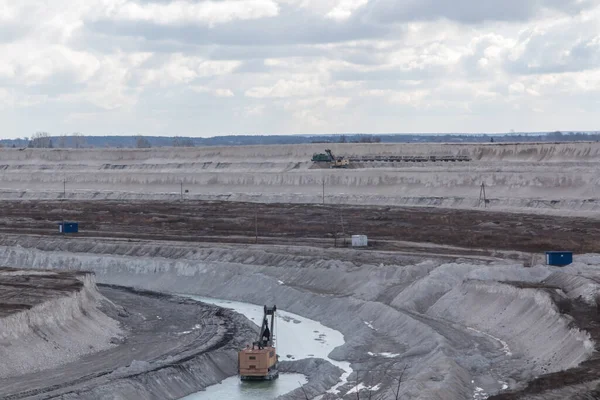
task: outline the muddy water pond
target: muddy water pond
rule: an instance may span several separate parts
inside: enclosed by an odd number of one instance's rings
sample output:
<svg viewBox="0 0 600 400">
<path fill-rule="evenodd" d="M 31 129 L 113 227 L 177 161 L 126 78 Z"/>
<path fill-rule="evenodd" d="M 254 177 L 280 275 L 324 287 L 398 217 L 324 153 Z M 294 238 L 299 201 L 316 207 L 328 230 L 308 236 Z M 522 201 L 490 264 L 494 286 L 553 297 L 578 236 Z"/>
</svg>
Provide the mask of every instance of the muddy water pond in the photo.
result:
<svg viewBox="0 0 600 400">
<path fill-rule="evenodd" d="M 344 344 L 344 338 L 340 332 L 327 327 L 320 323 L 283 310 L 277 310 L 275 322 L 275 337 L 277 350 L 280 360 L 297 360 L 307 358 L 321 358 L 327 360 L 345 371 L 340 382 L 330 390 L 335 393 L 336 387 L 346 382 L 351 370 L 349 363 L 336 361 L 329 358 L 329 353 L 335 348 Z M 235 399 L 258 399 L 269 400 L 296 389 L 306 382 L 306 377 L 299 374 L 280 374 L 280 378 L 272 382 L 241 382 L 237 376 L 226 379 L 222 383 L 208 387 L 205 391 L 199 392 L 188 396 L 181 400 Z M 185 295 L 187 297 L 200 301 L 231 309 L 244 315 L 259 326 L 263 316 L 263 306 L 240 302 Z"/>
</svg>

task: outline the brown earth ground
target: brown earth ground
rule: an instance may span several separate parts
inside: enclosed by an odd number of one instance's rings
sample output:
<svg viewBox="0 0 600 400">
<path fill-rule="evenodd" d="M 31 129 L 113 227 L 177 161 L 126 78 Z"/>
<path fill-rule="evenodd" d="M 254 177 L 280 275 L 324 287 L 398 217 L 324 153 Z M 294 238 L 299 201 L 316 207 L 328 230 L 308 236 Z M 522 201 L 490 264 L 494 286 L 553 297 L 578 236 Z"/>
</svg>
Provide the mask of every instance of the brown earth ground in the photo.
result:
<svg viewBox="0 0 600 400">
<path fill-rule="evenodd" d="M 0 233 L 43 235 L 60 235 L 56 224 L 62 220 L 80 222 L 80 232 L 76 236 L 123 238 L 133 240 L 149 239 L 206 242 L 239 243 L 290 244 L 330 247 L 349 245 L 344 239 L 355 233 L 369 236 L 369 247 L 377 250 L 442 252 L 455 251 L 459 254 L 490 255 L 503 250 L 503 255 L 527 261 L 530 254 L 540 254 L 548 250 L 570 250 L 576 253 L 600 252 L 600 220 L 575 217 L 517 214 L 484 211 L 372 206 L 268 204 L 184 201 L 180 202 L 54 201 L 1 201 Z M 524 398 L 533 395 L 544 396 L 544 392 L 600 380 L 600 353 L 596 352 L 592 358 L 575 369 L 542 376 L 520 391 L 492 396 L 496 400 L 508 400 Z M 560 311 L 574 317 L 574 324 L 590 333 L 595 342 L 600 344 L 600 319 L 596 308 L 575 300 L 566 304 L 557 299 Z M 600 398 L 600 388 L 583 398 Z M 541 284 L 538 288 L 551 291 L 555 289 Z"/>
<path fill-rule="evenodd" d="M 9 268 L 0 268 L 0 319 L 21 311 L 28 310 L 39 304 L 51 299 L 66 296 L 71 293 L 79 291 L 83 286 L 83 281 L 79 278 L 86 274 L 82 272 L 70 272 L 25 271 Z"/>
<path fill-rule="evenodd" d="M 562 217 L 543 215 L 514 214 L 484 211 L 397 207 L 293 204 L 266 204 L 190 201 L 170 202 L 68 201 L 1 201 L 0 233 L 43 234 L 59 235 L 57 223 L 64 220 L 80 222 L 80 236 L 104 236 L 137 239 L 183 240 L 205 242 L 254 243 L 256 233 L 261 244 L 307 244 L 320 246 L 344 245 L 343 238 L 355 234 L 363 234 L 369 237 L 370 247 L 379 250 L 406 250 L 413 243 L 422 250 L 422 243 L 460 247 L 474 252 L 478 250 L 500 250 L 536 253 L 548 250 L 569 250 L 579 253 L 600 251 L 600 220 L 577 217 Z"/>
</svg>

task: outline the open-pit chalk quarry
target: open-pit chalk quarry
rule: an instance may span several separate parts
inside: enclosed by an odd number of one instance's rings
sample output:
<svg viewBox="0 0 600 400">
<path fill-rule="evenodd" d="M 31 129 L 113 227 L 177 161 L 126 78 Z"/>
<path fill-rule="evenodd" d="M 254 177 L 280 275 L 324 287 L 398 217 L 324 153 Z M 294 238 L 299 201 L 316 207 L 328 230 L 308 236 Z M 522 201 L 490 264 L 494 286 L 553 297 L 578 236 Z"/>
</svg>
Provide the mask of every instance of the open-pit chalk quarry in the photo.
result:
<svg viewBox="0 0 600 400">
<path fill-rule="evenodd" d="M 483 207 L 480 194 L 481 184 L 485 184 L 488 206 L 493 208 L 545 212 L 594 211 L 600 208 L 597 170 L 600 163 L 600 143 L 494 144 L 335 144 L 225 147 L 133 149 L 4 149 L 0 151 L 0 199 L 45 199 L 66 197 L 72 199 L 180 199 L 182 190 L 184 198 L 195 199 L 305 203 L 322 201 L 322 183 L 325 182 L 326 201 L 350 204 L 376 204 L 457 207 Z M 324 146 L 330 147 L 336 155 L 357 156 L 415 155 L 462 156 L 470 158 L 471 162 L 380 163 L 354 163 L 350 169 L 319 169 L 310 161 L 313 153 L 323 152 Z"/>
<path fill-rule="evenodd" d="M 297 390 L 281 398 L 355 399 L 360 398 L 400 399 L 479 400 L 514 390 L 516 398 L 568 399 L 591 392 L 600 380 L 589 367 L 585 379 L 528 392 L 528 382 L 548 376 L 560 377 L 596 357 L 596 335 L 581 325 L 581 310 L 595 311 L 600 282 L 600 255 L 577 253 L 574 264 L 563 268 L 545 266 L 541 258 L 527 253 L 490 252 L 480 255 L 472 250 L 431 244 L 411 252 L 319 247 L 309 245 L 209 243 L 159 238 L 138 240 L 111 237 L 109 232 L 91 237 L 4 231 L 0 239 L 0 267 L 0 286 L 30 285 L 37 280 L 60 276 L 68 290 L 54 289 L 19 301 L 0 295 L 0 354 L 13 368 L 0 365 L 0 399 L 178 399 L 236 374 L 236 351 L 256 335 L 249 320 L 233 312 L 170 295 L 187 294 L 259 304 L 277 304 L 278 308 L 309 318 L 344 334 L 345 343 L 328 355 L 331 359 L 350 363 L 351 373 L 338 383 L 345 372 L 322 360 L 287 360 L 281 370 L 307 375 L 304 391 Z M 478 207 L 480 184 L 485 182 L 491 206 L 506 211 L 595 212 L 596 169 L 600 159 L 598 143 L 504 145 L 331 145 L 335 154 L 410 154 L 465 155 L 473 160 L 467 163 L 423 163 L 412 165 L 358 166 L 345 170 L 315 168 L 309 159 L 321 145 L 174 149 L 0 150 L 0 188 L 3 199 L 31 202 L 63 197 L 63 182 L 67 199 L 93 199 L 99 202 L 137 200 L 180 200 L 182 188 L 186 200 L 217 199 L 265 202 L 319 202 L 324 178 L 328 202 L 368 204 L 456 206 L 463 208 Z"/>
</svg>

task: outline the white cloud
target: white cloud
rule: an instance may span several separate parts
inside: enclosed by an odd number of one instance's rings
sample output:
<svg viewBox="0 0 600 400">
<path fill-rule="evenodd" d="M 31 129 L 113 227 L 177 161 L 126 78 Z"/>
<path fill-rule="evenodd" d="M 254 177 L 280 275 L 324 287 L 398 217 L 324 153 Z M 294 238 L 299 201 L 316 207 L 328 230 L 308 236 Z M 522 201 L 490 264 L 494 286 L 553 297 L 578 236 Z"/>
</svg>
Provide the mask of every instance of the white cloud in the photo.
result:
<svg viewBox="0 0 600 400">
<path fill-rule="evenodd" d="M 315 80 L 294 80 L 296 81 L 280 79 L 272 86 L 264 86 L 254 87 L 246 91 L 245 94 L 247 97 L 258 98 L 275 98 L 298 97 L 313 95 L 321 93 L 323 90 L 321 83 Z"/>
<path fill-rule="evenodd" d="M 297 132 L 384 131 L 537 130 L 595 128 L 600 97 L 600 0 L 506 0 L 409 1 L 377 0 L 59 0 L 43 3 L 36 0 L 0 2 L 0 116 L 16 128 L 12 136 L 24 136 L 42 127 L 49 132 L 80 131 L 99 134 L 140 132 L 189 134 Z"/>
<path fill-rule="evenodd" d="M 335 109 L 339 109 L 343 108 L 350 102 L 350 98 L 344 97 L 330 97 L 325 99 L 325 104 L 328 108 Z"/>
<path fill-rule="evenodd" d="M 271 0 L 229 0 L 193 2 L 180 0 L 166 3 L 139 3 L 131 1 L 127 1 L 111 4 L 106 9 L 102 16 L 111 19 L 133 21 L 145 21 L 163 25 L 172 25 L 184 23 L 198 23 L 212 26 L 236 20 L 246 20 L 277 16 L 279 9 L 277 3 Z"/>
<path fill-rule="evenodd" d="M 232 90 L 228 89 L 221 88 L 213 89 L 207 87 L 199 86 L 194 86 L 190 88 L 197 93 L 208 93 L 214 95 L 212 96 L 221 97 L 234 97 L 234 94 Z"/>
<path fill-rule="evenodd" d="M 315 97 L 289 101 L 284 104 L 284 109 L 291 111 L 299 109 L 312 109 L 316 110 L 325 108 L 332 109 L 337 109 L 337 110 L 345 108 L 351 99 L 347 97 L 332 97 L 322 96 L 320 97 Z"/>
<path fill-rule="evenodd" d="M 512 83 L 509 87 L 509 92 L 515 94 L 521 94 L 525 92 L 525 86 L 520 82 L 514 82 L 516 83 Z"/>
<path fill-rule="evenodd" d="M 327 17 L 337 20 L 341 20 L 346 19 L 350 17 L 354 11 L 368 3 L 369 0 L 341 0 L 337 5 L 326 14 Z"/>
<path fill-rule="evenodd" d="M 598 4 L 596 0 L 505 0 L 501 1 L 495 0 L 411 0 L 400 2 L 396 0 L 374 0 L 368 3 L 367 12 L 380 22 L 394 22 L 416 20 L 430 20 L 440 18 L 444 18 L 470 24 L 486 21 L 525 21 L 547 12 L 576 13 Z"/>
<path fill-rule="evenodd" d="M 254 106 L 250 106 L 245 108 L 244 112 L 246 116 L 260 116 L 264 114 L 265 106 L 263 105 L 256 105 Z"/>
<path fill-rule="evenodd" d="M 214 94 L 219 97 L 233 97 L 234 95 L 234 93 L 229 89 L 215 89 Z"/>
</svg>

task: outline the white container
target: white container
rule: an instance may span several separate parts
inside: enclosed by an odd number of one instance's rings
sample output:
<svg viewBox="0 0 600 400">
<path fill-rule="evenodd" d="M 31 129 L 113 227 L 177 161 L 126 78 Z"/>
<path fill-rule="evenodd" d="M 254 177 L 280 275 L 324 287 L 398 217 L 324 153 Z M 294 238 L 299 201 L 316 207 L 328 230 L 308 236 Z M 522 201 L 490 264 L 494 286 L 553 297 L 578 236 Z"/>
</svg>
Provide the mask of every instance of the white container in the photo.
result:
<svg viewBox="0 0 600 400">
<path fill-rule="evenodd" d="M 352 238 L 352 247 L 367 247 L 368 245 L 368 240 L 366 235 L 353 235 Z"/>
</svg>

